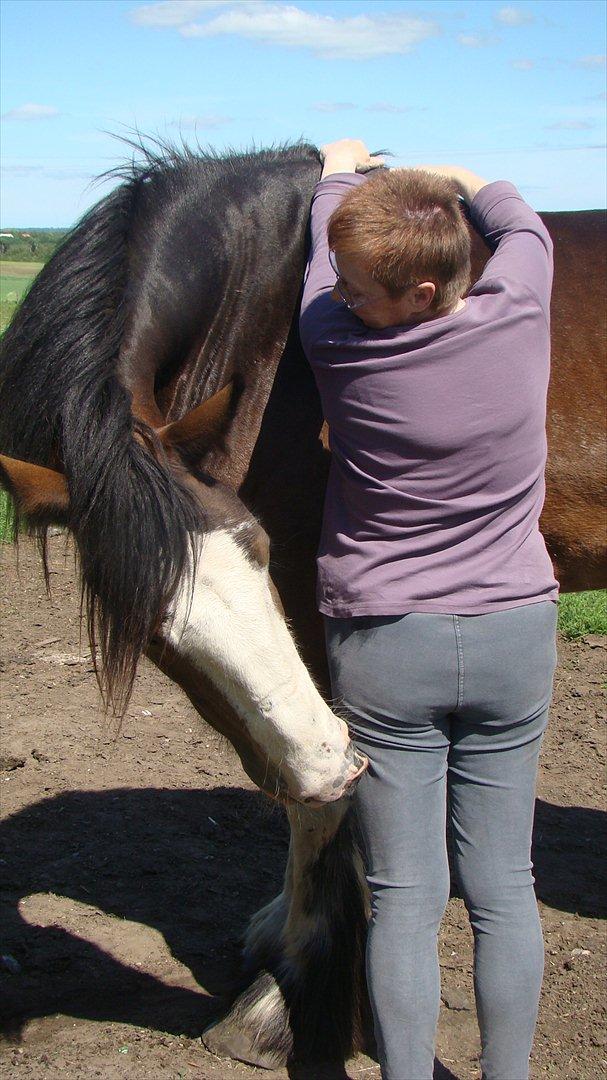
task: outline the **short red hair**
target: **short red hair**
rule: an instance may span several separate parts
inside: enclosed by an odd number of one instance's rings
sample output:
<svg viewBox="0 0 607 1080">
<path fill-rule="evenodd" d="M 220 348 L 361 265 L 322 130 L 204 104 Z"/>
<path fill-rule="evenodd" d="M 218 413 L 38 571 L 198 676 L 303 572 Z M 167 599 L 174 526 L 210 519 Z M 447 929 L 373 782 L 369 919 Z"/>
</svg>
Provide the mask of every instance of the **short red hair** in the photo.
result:
<svg viewBox="0 0 607 1080">
<path fill-rule="evenodd" d="M 449 179 L 422 170 L 408 169 L 399 170 L 381 169 L 347 194 L 331 216 L 328 227 L 328 239 L 330 248 L 361 259 L 369 273 L 395 297 L 413 282 L 432 281 L 437 288 L 431 307 L 435 312 L 451 306 L 467 291 L 470 278 L 470 235 L 455 186 Z"/>
</svg>

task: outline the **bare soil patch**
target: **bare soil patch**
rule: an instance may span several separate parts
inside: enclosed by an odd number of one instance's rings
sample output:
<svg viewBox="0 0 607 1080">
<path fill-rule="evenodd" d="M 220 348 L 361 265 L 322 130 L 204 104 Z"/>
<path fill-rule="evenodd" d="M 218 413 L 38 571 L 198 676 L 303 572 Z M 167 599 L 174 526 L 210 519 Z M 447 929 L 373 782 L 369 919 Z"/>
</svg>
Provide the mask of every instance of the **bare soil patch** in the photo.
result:
<svg viewBox="0 0 607 1080">
<path fill-rule="evenodd" d="M 236 1080 L 273 1074 L 210 1056 L 200 1042 L 200 1032 L 218 1012 L 238 964 L 239 938 L 250 915 L 279 891 L 289 839 L 284 817 L 247 781 L 231 748 L 198 718 L 179 690 L 145 661 L 121 732 L 114 737 L 103 720 L 88 647 L 80 638 L 77 581 L 71 547 L 61 535 L 52 539 L 52 600 L 47 598 L 37 553 L 30 540 L 20 544 L 18 574 L 14 549 L 2 546 L 3 728 L 0 781 L 3 817 L 0 994 L 3 1000 L 5 1041 L 0 1051 L 0 1068 L 25 1080 L 90 1078 Z M 602 725 L 606 638 L 592 637 L 577 643 L 562 642 L 552 718 L 543 754 L 535 830 L 536 877 L 546 941 L 546 977 L 531 1075 L 569 1080 L 592 1080 L 605 1069 L 604 936 L 601 926 L 601 839 L 606 835 L 602 793 L 605 747 Z M 478 1076 L 478 1045 L 471 985 L 471 940 L 463 904 L 452 899 L 441 934 L 444 1006 L 440 1022 L 437 1075 L 465 1080 Z M 332 1076 L 379 1080 L 379 1067 L 362 1055 Z M 293 1069 L 272 1075 L 320 1080 L 322 1073 Z"/>
</svg>

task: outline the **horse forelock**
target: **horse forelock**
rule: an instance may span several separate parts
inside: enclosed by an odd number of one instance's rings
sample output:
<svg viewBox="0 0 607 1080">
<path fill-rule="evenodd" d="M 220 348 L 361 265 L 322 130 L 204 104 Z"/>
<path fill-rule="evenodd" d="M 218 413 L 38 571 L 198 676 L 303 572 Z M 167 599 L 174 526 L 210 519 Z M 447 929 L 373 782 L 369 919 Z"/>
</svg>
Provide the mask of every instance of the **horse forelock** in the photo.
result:
<svg viewBox="0 0 607 1080">
<path fill-rule="evenodd" d="M 95 659 L 98 680 L 107 704 L 120 716 L 128 704 L 138 662 L 178 587 L 189 574 L 207 527 L 205 511 L 162 456 L 154 452 L 151 432 L 121 444 L 119 429 L 116 442 L 93 477 L 85 475 L 88 462 L 73 467 L 67 475 L 73 497 L 72 526 L 80 556 L 83 599 L 92 654 Z M 106 438 L 112 439 L 113 426 L 111 422 L 106 426 Z"/>
</svg>

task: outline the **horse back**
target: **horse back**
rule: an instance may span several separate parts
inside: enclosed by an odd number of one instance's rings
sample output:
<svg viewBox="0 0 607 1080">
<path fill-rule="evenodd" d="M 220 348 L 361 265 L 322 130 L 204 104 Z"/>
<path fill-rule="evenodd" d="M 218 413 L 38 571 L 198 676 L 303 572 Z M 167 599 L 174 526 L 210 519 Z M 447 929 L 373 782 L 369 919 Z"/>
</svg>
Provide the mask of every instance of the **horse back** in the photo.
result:
<svg viewBox="0 0 607 1080">
<path fill-rule="evenodd" d="M 605 344 L 607 337 L 605 291 L 607 253 L 606 216 L 602 210 L 548 213 L 541 215 L 554 242 L 555 272 L 551 310 L 552 366 L 547 415 L 548 457 L 546 477 L 547 491 L 541 526 L 554 561 L 561 588 L 565 591 L 603 587 L 605 583 L 605 417 L 606 413 Z"/>
<path fill-rule="evenodd" d="M 606 337 L 606 307 L 604 298 L 607 244 L 605 234 L 606 216 L 603 211 L 589 211 L 541 213 L 541 217 L 551 236 L 554 246 L 554 278 L 551 308 L 552 362 L 547 408 L 548 459 L 546 473 L 546 496 L 541 525 L 562 591 L 571 591 L 603 587 L 605 583 L 604 557 L 605 541 L 605 405 L 604 348 Z M 479 278 L 490 251 L 479 235 L 473 233 L 472 254 L 473 281 Z"/>
</svg>

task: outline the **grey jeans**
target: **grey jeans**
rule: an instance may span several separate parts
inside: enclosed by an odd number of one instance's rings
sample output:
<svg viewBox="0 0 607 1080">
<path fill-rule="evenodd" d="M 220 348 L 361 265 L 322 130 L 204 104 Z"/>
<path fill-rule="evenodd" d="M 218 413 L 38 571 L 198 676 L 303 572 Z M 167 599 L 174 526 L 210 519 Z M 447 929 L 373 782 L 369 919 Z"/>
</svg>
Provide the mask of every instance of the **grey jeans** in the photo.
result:
<svg viewBox="0 0 607 1080">
<path fill-rule="evenodd" d="M 546 726 L 556 659 L 556 605 L 546 601 L 479 616 L 416 613 L 386 617 L 324 618 L 334 698 L 346 708 L 354 740 L 371 762 L 357 789 L 356 802 L 368 860 L 368 879 L 372 895 L 372 914 L 367 953 L 367 974 L 384 1080 L 432 1080 L 434 1045 L 440 998 L 437 934 L 450 890 L 445 834 L 447 807 L 453 835 L 455 871 L 474 934 L 474 985 L 482 1048 L 481 1066 L 485 1080 L 527 1080 L 543 970 L 543 942 L 534 890 L 530 852 L 536 776 L 541 739 Z"/>
</svg>

